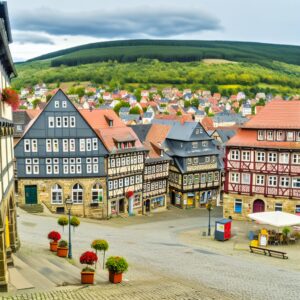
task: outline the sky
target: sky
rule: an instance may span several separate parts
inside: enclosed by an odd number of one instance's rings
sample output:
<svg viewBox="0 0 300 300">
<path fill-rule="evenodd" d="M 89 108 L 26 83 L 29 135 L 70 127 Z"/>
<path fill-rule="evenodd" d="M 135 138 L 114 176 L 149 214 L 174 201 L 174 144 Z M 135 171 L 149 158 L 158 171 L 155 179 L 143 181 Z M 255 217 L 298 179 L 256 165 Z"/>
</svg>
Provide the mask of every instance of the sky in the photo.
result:
<svg viewBox="0 0 300 300">
<path fill-rule="evenodd" d="M 164 0 L 33 0 L 7 0 L 10 20 L 12 30 L 13 42 L 10 47 L 14 61 L 23 61 L 44 54 L 58 50 L 88 43 L 111 40 L 148 38 L 153 39 L 181 39 L 214 40 L 247 41 L 295 45 L 300 45 L 300 29 L 299 22 L 300 0 L 294 0 Z"/>
</svg>

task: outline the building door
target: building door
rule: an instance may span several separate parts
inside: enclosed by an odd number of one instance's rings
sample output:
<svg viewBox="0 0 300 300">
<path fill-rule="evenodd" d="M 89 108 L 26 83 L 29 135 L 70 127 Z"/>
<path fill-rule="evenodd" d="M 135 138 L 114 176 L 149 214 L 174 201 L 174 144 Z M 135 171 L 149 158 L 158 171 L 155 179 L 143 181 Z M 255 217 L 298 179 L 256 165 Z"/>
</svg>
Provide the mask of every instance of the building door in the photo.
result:
<svg viewBox="0 0 300 300">
<path fill-rule="evenodd" d="M 151 204 L 150 199 L 147 199 L 145 202 L 145 208 L 146 212 L 150 212 L 150 202 Z"/>
<path fill-rule="evenodd" d="M 172 190 L 171 197 L 171 204 L 174 205 L 176 204 L 176 193 L 173 191 Z"/>
<path fill-rule="evenodd" d="M 265 210 L 265 204 L 263 200 L 258 199 L 254 201 L 253 204 L 253 213 L 262 212 L 266 211 Z"/>
<path fill-rule="evenodd" d="M 119 213 L 124 213 L 125 211 L 125 203 L 124 198 L 123 198 L 119 200 Z"/>
<path fill-rule="evenodd" d="M 25 204 L 37 204 L 37 186 L 35 185 L 27 185 L 29 186 L 25 186 Z"/>
</svg>

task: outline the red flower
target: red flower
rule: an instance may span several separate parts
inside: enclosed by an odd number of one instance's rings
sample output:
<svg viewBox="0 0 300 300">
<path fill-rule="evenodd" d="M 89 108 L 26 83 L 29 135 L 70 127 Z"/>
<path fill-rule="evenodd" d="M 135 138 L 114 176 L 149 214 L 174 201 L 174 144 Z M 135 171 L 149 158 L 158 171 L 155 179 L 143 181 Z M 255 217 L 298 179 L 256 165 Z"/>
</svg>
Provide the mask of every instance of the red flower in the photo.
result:
<svg viewBox="0 0 300 300">
<path fill-rule="evenodd" d="M 48 235 L 48 239 L 50 239 L 57 242 L 57 241 L 61 239 L 61 237 L 60 233 L 55 231 L 51 231 Z"/>
<path fill-rule="evenodd" d="M 98 257 L 97 257 L 96 253 L 90 251 L 86 251 L 88 252 L 84 252 L 81 256 L 80 259 L 80 263 L 83 264 L 92 265 L 98 261 Z"/>
<path fill-rule="evenodd" d="M 18 93 L 14 90 L 10 88 L 4 88 L 2 91 L 2 100 L 6 102 L 10 105 L 11 105 L 12 109 L 15 110 L 19 107 L 20 101 Z"/>
<path fill-rule="evenodd" d="M 127 198 L 131 198 L 134 194 L 134 192 L 130 190 L 126 193 L 126 196 Z"/>
</svg>

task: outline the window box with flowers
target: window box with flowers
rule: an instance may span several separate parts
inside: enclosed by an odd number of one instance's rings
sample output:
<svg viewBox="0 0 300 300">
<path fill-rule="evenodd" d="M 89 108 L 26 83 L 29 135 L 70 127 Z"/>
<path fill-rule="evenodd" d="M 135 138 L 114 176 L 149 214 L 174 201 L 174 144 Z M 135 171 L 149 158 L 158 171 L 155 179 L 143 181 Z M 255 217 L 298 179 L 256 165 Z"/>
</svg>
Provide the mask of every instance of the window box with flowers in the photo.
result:
<svg viewBox="0 0 300 300">
<path fill-rule="evenodd" d="M 11 106 L 13 110 L 15 110 L 19 108 L 20 101 L 18 93 L 13 89 L 11 88 L 4 88 L 2 91 L 1 96 L 1 100 L 5 102 Z"/>
</svg>

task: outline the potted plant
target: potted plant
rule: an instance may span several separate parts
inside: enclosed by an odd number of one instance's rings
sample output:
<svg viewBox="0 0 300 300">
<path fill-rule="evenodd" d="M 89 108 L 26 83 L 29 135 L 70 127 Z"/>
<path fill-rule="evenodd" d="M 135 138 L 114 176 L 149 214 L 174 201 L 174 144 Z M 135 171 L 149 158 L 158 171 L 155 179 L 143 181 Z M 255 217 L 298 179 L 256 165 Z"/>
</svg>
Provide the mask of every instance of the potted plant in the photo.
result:
<svg viewBox="0 0 300 300">
<path fill-rule="evenodd" d="M 70 225 L 73 226 L 73 231 L 75 231 L 75 228 L 79 226 L 80 224 L 80 220 L 75 216 L 73 216 L 70 220 Z"/>
<path fill-rule="evenodd" d="M 106 240 L 102 240 L 98 239 L 100 240 L 94 240 L 91 245 L 92 248 L 96 250 L 96 254 L 98 254 L 98 251 L 103 251 L 103 270 L 104 268 L 105 258 L 105 254 L 109 247 L 109 245 L 107 241 Z"/>
<path fill-rule="evenodd" d="M 48 239 L 53 240 L 50 243 L 50 251 L 55 252 L 57 251 L 58 242 L 61 238 L 61 237 L 60 233 L 55 231 L 51 231 L 48 235 Z"/>
<path fill-rule="evenodd" d="M 68 242 L 64 240 L 60 240 L 58 244 L 57 251 L 57 255 L 60 257 L 67 257 L 68 253 Z"/>
<path fill-rule="evenodd" d="M 87 265 L 86 267 L 82 269 L 81 276 L 81 283 L 84 284 L 93 284 L 94 282 L 94 278 L 95 270 L 91 267 L 90 266 L 95 264 L 97 262 L 98 258 L 95 252 L 87 251 L 82 254 L 80 258 L 80 262 L 81 264 L 85 264 Z"/>
<path fill-rule="evenodd" d="M 18 109 L 20 102 L 19 96 L 17 92 L 14 89 L 10 88 L 3 88 L 1 96 L 2 100 L 9 104 L 12 108 L 14 110 Z"/>
<path fill-rule="evenodd" d="M 122 274 L 128 270 L 128 264 L 124 257 L 112 256 L 108 258 L 106 262 L 106 266 L 109 271 L 109 281 L 115 284 L 123 282 L 122 281 Z"/>
<path fill-rule="evenodd" d="M 63 232 L 64 230 L 64 226 L 68 225 L 69 222 L 67 217 L 66 216 L 62 216 L 57 220 L 59 221 L 57 221 L 59 225 L 63 227 Z"/>
</svg>

